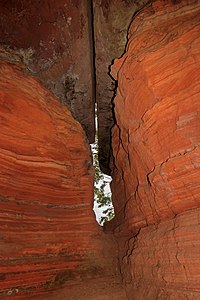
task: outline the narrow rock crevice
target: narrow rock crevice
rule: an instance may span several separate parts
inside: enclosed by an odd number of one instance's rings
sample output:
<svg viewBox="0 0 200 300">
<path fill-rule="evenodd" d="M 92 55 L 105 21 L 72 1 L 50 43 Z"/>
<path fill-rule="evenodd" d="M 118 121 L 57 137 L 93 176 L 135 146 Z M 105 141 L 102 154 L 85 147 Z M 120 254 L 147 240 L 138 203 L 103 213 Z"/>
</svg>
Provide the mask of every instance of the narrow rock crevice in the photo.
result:
<svg viewBox="0 0 200 300">
<path fill-rule="evenodd" d="M 199 125 L 200 47 L 199 0 L 114 1 L 93 0 L 89 1 L 51 0 L 38 1 L 21 0 L 17 1 L 1 1 L 0 6 L 0 123 L 1 127 L 0 136 L 0 297 L 4 298 L 48 300 L 64 299 L 75 300 L 169 299 L 199 299 L 200 222 L 199 143 L 200 138 Z M 97 224 L 92 210 L 94 199 L 94 171 L 89 143 L 93 143 L 95 135 L 95 102 L 97 106 L 99 157 L 102 172 L 112 175 L 112 194 L 115 216 L 110 222 L 105 222 L 103 228 Z"/>
</svg>

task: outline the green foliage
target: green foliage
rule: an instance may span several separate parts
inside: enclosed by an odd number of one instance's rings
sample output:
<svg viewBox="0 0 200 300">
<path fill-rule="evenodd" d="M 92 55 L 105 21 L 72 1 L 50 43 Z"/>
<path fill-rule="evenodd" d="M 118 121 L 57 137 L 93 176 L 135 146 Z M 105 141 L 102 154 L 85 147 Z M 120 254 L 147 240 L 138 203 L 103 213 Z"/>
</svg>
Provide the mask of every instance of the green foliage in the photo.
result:
<svg viewBox="0 0 200 300">
<path fill-rule="evenodd" d="M 106 221 L 108 221 L 114 218 L 114 209 L 112 205 L 111 197 L 111 193 L 110 192 L 106 192 L 106 187 L 109 183 L 109 181 L 108 176 L 104 175 L 100 169 L 99 165 L 98 156 L 98 151 L 97 140 L 96 138 L 95 143 L 92 147 L 93 157 L 93 163 L 95 168 L 94 189 L 94 198 L 97 203 L 99 208 L 103 207 L 104 208 L 105 206 L 105 209 L 102 216 L 100 220 L 100 224 L 102 224 Z"/>
</svg>

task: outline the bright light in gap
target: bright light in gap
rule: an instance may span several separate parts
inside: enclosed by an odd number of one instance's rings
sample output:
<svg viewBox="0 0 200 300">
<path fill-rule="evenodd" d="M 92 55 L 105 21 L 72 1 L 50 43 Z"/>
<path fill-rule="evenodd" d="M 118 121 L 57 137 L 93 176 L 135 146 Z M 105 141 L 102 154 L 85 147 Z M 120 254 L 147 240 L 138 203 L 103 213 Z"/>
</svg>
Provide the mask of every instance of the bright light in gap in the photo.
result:
<svg viewBox="0 0 200 300">
<path fill-rule="evenodd" d="M 99 166 L 98 157 L 98 134 L 96 134 L 95 139 L 95 143 L 91 144 L 91 148 L 93 156 L 93 163 L 95 170 L 94 194 L 94 205 L 93 209 L 95 213 L 97 222 L 101 225 L 106 221 L 107 221 L 111 220 L 114 216 L 114 208 L 112 204 L 110 187 L 111 177 L 107 175 L 102 173 Z M 95 117 L 95 121 L 96 129 L 97 127 L 97 117 Z M 97 129 L 96 130 L 97 133 Z"/>
</svg>

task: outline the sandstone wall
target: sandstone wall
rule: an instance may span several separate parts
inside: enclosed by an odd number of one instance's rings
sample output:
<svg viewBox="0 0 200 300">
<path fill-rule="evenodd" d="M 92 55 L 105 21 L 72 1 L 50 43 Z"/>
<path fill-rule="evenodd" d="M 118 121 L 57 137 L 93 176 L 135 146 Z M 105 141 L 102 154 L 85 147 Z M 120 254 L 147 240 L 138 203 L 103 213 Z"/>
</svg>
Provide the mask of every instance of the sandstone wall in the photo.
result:
<svg viewBox="0 0 200 300">
<path fill-rule="evenodd" d="M 121 260 L 122 270 L 130 299 L 198 299 L 200 295 L 200 270 L 198 264 L 200 253 L 199 247 L 200 239 L 199 208 L 200 180 L 199 176 L 200 156 L 199 148 L 200 134 L 200 23 L 200 1 L 171 1 L 155 1 L 135 16 L 129 30 L 126 52 L 121 58 L 115 61 L 111 74 L 118 81 L 118 88 L 114 102 L 115 106 L 116 124 L 113 130 L 113 147 L 114 159 L 113 182 L 112 186 L 114 203 L 117 217 L 112 223 L 116 227 L 115 232 L 118 237 Z"/>
<path fill-rule="evenodd" d="M 91 13 L 90 1 L 80 1 L 60 0 L 56 1 L 48 0 L 35 0 L 34 2 L 29 0 L 12 1 L 2 0 L 0 4 L 0 56 L 11 61 L 22 61 L 26 66 L 28 71 L 33 75 L 38 77 L 48 89 L 50 89 L 70 110 L 75 118 L 81 123 L 87 134 L 90 143 L 94 142 L 94 105 L 95 101 L 94 88 L 94 78 L 93 57 Z"/>
<path fill-rule="evenodd" d="M 107 294 L 112 289 L 108 286 L 115 282 L 110 274 L 116 274 L 114 243 L 112 237 L 104 238 L 101 230 L 96 221 L 92 210 L 93 204 L 93 181 L 94 171 L 92 165 L 90 150 L 83 130 L 80 124 L 74 120 L 71 114 L 48 90 L 44 89 L 38 81 L 26 74 L 26 68 L 1 61 L 0 66 L 0 215 L 0 299 L 40 299 L 48 299 L 54 290 L 58 290 L 53 299 L 58 299 L 62 287 L 65 286 L 64 299 L 81 299 L 88 299 L 89 295 L 93 299 L 97 292 L 89 286 L 88 281 L 97 279 L 101 283 L 97 286 Z"/>
<path fill-rule="evenodd" d="M 132 1 L 93 1 L 97 76 L 97 98 L 98 106 L 102 167 L 108 174 L 112 168 L 113 179 L 112 188 L 116 217 L 104 227 L 105 235 L 97 224 L 92 211 L 94 174 L 88 142 L 81 126 L 66 108 L 43 85 L 52 90 L 70 109 L 86 130 L 91 142 L 94 138 L 93 65 L 91 29 L 88 29 L 91 13 L 87 2 L 61 0 L 54 3 L 48 0 L 31 2 L 23 1 L 1 1 L 1 23 L 0 102 L 0 299 L 118 300 L 128 299 L 135 300 L 187 300 L 199 299 L 200 295 L 200 208 L 199 195 L 200 191 L 199 166 L 200 111 L 199 107 L 200 83 L 200 4 L 199 0 L 135 1 L 133 6 Z M 107 67 L 114 55 L 119 56 L 124 45 L 126 28 L 133 13 L 134 17 L 129 30 L 125 54 L 113 64 L 111 74 L 118 86 L 114 102 L 116 122 L 112 135 L 113 160 L 108 169 L 108 153 L 109 129 L 112 125 L 110 98 L 114 88 L 111 79 L 107 80 Z M 126 295 L 120 281 L 119 270 L 126 288 Z M 134 12 L 148 2 L 138 14 Z"/>
<path fill-rule="evenodd" d="M 112 102 L 115 89 L 115 82 L 109 75 L 110 66 L 114 57 L 119 57 L 123 54 L 127 40 L 127 33 L 132 17 L 136 11 L 142 8 L 149 0 L 130 1 L 118 0 L 93 0 L 93 7 L 94 37 L 96 77 L 96 97 L 98 117 L 98 128 L 99 150 L 99 160 L 100 166 L 103 172 L 110 175 L 111 171 L 109 167 L 110 158 L 111 134 L 111 129 L 114 124 L 113 104 Z"/>
</svg>

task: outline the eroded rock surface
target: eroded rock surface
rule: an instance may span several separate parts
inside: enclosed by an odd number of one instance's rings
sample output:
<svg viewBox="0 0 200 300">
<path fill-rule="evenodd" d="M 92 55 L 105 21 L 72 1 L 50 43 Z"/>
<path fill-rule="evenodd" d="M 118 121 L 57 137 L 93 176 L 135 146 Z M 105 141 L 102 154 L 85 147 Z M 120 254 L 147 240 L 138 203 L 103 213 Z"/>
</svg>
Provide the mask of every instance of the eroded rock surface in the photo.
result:
<svg viewBox="0 0 200 300">
<path fill-rule="evenodd" d="M 111 129 L 114 124 L 113 104 L 112 102 L 115 89 L 115 82 L 109 75 L 110 66 L 114 57 L 120 57 L 124 52 L 127 39 L 127 32 L 132 18 L 136 11 L 142 8 L 149 0 L 135 1 L 113 0 L 108 1 L 102 0 L 93 0 L 94 24 L 95 56 L 96 78 L 96 99 L 98 110 L 98 127 L 99 149 L 99 158 L 100 166 L 104 173 L 110 174 L 109 161 L 110 163 Z"/>
<path fill-rule="evenodd" d="M 63 0 L 53 1 L 49 0 L 39 1 L 40 0 L 32 1 L 28 0 L 12 1 L 2 0 L 0 3 L 0 45 L 2 49 L 0 57 L 4 57 L 13 61 L 21 60 L 25 63 L 28 71 L 42 80 L 43 84 L 55 94 L 71 111 L 73 115 L 82 125 L 91 143 L 94 142 L 94 136 L 95 132 L 94 127 L 94 81 L 92 39 L 91 36 L 92 29 L 91 20 L 91 9 L 89 1 L 77 1 Z"/>
<path fill-rule="evenodd" d="M 98 288 L 110 291 L 117 280 L 109 275 L 116 272 L 114 243 L 112 237 L 104 237 L 100 228 L 96 222 L 92 211 L 93 201 L 93 181 L 94 171 L 92 166 L 90 150 L 82 127 L 72 116 L 65 106 L 59 103 L 48 90 L 44 89 L 39 82 L 25 73 L 20 66 L 13 65 L 1 61 L 0 66 L 0 197 L 0 226 L 1 230 L 0 241 L 0 299 L 29 299 L 27 298 L 38 299 L 42 293 L 42 299 L 49 299 L 50 293 L 56 289 L 60 290 L 65 285 L 65 299 L 76 299 L 74 295 L 82 295 L 77 299 L 88 299 L 87 288 L 90 288 L 90 297 L 95 297 L 96 290 L 88 286 L 88 281 L 96 279 L 102 283 Z M 53 299 L 60 299 L 58 291 Z"/>
<path fill-rule="evenodd" d="M 200 253 L 199 249 L 200 235 L 199 213 L 200 201 L 200 179 L 199 175 L 200 159 L 199 143 L 200 139 L 200 108 L 199 104 L 200 88 L 200 5 L 199 1 L 172 1 L 157 1 L 145 8 L 134 18 L 129 31 L 129 39 L 126 52 L 121 59 L 116 60 L 112 69 L 112 75 L 118 82 L 117 94 L 114 101 L 115 105 L 116 125 L 113 132 L 114 168 L 112 190 L 117 219 L 113 222 L 117 227 L 116 232 L 121 238 L 119 249 L 122 260 L 122 267 L 130 298 L 141 299 L 198 299 L 200 295 L 200 271 L 197 265 Z"/>
<path fill-rule="evenodd" d="M 0 299 L 82 300 L 119 299 L 150 300 L 192 300 L 200 298 L 200 271 L 199 266 L 200 248 L 200 180 L 199 176 L 200 158 L 199 148 L 200 134 L 199 102 L 200 88 L 200 2 L 183 0 L 152 1 L 135 16 L 129 30 L 126 52 L 121 58 L 116 60 L 112 69 L 112 77 L 117 80 L 118 88 L 114 102 L 116 121 L 112 134 L 112 145 L 114 158 L 110 165 L 113 177 L 112 190 L 116 216 L 114 220 L 105 225 L 105 235 L 95 221 L 92 211 L 94 174 L 88 142 L 81 126 L 64 106 L 37 80 L 28 74 L 32 73 L 37 77 L 61 99 L 65 96 L 78 113 L 78 117 L 90 138 L 94 134 L 90 121 L 82 122 L 85 109 L 88 118 L 95 118 L 89 114 L 94 110 L 94 103 L 86 101 L 81 109 L 82 94 L 78 101 L 74 101 L 74 93 L 91 87 L 91 58 L 85 50 L 90 48 L 87 25 L 89 13 L 86 2 L 60 0 L 55 3 L 36 0 L 32 6 L 29 1 L 1 1 L 2 15 L 1 22 L 3 30 L 1 36 L 3 45 L 0 56 L 4 58 L 0 63 L 0 290 Z M 96 51 L 98 113 L 100 122 L 99 129 L 106 138 L 99 143 L 106 149 L 109 138 L 109 129 L 112 123 L 110 102 L 112 95 L 106 92 L 114 88 L 105 73 L 112 57 L 120 55 L 128 22 L 134 12 L 132 1 L 95 1 L 94 8 Z M 102 167 L 108 174 L 108 150 L 100 153 Z M 134 1 L 136 9 L 148 1 Z M 119 271 L 122 276 L 126 290 L 126 294 L 120 282 Z M 110 55 L 116 45 L 118 53 Z M 35 33 L 30 38 L 29 31 Z M 67 88 L 63 91 L 63 81 Z M 86 94 L 84 99 L 92 99 Z M 78 78 L 75 84 L 72 78 Z M 10 22 L 6 23 L 10 15 Z"/>
</svg>

